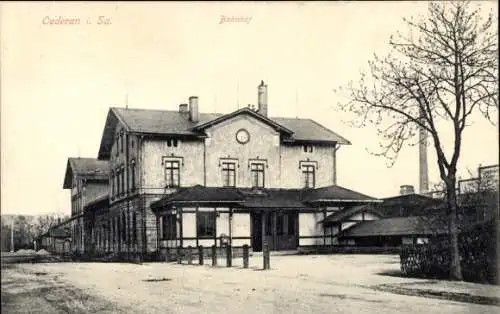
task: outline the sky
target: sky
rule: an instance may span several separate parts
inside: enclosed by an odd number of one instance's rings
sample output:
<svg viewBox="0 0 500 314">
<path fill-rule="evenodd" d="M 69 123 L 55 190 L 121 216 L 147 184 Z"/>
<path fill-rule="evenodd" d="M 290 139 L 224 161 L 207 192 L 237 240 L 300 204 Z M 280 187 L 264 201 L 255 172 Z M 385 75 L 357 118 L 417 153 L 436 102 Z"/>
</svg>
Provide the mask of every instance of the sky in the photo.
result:
<svg viewBox="0 0 500 314">
<path fill-rule="evenodd" d="M 386 160 L 367 153 L 378 146 L 378 139 L 373 128 L 355 129 L 346 123 L 350 116 L 335 109 L 340 97 L 332 90 L 358 78 L 375 54 L 387 53 L 389 36 L 404 27 L 402 18 L 426 12 L 427 2 L 267 2 L 252 3 L 218 2 L 110 2 L 88 3 L 82 2 L 0 3 L 1 183 L 1 214 L 21 214 L 70 213 L 70 194 L 62 186 L 68 157 L 96 157 L 108 109 L 112 106 L 159 109 L 175 110 L 191 96 L 199 96 L 200 111 L 227 113 L 257 101 L 257 87 L 262 79 L 268 84 L 268 108 L 270 116 L 311 118 L 350 140 L 353 145 L 341 147 L 338 153 L 338 184 L 375 197 L 387 197 L 399 193 L 399 185 L 410 184 L 418 188 L 418 152 L 416 147 L 408 147 L 403 150 L 394 166 L 388 169 Z M 466 131 L 458 174 L 466 178 L 478 165 L 498 164 L 498 128 L 478 118 Z M 430 182 L 439 182 L 434 150 L 428 149 Z M 75 19 L 79 24 L 52 25 L 47 22 L 61 17 Z M 493 8 L 496 2 L 485 2 L 482 7 Z M 221 21 L 222 17 L 238 17 L 235 21 Z"/>
</svg>

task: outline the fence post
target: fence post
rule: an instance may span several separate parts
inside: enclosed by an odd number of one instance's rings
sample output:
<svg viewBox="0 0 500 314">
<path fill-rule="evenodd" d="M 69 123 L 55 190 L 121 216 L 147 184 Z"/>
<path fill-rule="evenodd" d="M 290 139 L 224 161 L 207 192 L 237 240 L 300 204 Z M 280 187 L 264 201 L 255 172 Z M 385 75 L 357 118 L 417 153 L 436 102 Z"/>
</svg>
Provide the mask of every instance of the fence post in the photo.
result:
<svg viewBox="0 0 500 314">
<path fill-rule="evenodd" d="M 212 245 L 212 266 L 216 266 L 217 264 L 217 252 L 216 245 Z"/>
<path fill-rule="evenodd" d="M 187 251 L 188 249 L 187 254 L 188 264 L 191 265 L 192 263 L 192 246 L 188 246 Z"/>
<path fill-rule="evenodd" d="M 198 248 L 199 260 L 199 265 L 204 265 L 204 254 L 203 247 L 201 244 Z"/>
<path fill-rule="evenodd" d="M 182 255 L 181 248 L 179 245 L 177 248 L 177 262 L 178 264 L 182 264 Z"/>
<path fill-rule="evenodd" d="M 243 247 L 243 268 L 248 268 L 249 262 L 249 246 L 245 244 Z"/>
<path fill-rule="evenodd" d="M 228 244 L 226 247 L 226 261 L 227 267 L 232 267 L 232 249 L 231 245 Z"/>
<path fill-rule="evenodd" d="M 270 255 L 268 243 L 265 239 L 263 242 L 263 269 L 265 270 L 269 270 L 270 268 Z"/>
</svg>

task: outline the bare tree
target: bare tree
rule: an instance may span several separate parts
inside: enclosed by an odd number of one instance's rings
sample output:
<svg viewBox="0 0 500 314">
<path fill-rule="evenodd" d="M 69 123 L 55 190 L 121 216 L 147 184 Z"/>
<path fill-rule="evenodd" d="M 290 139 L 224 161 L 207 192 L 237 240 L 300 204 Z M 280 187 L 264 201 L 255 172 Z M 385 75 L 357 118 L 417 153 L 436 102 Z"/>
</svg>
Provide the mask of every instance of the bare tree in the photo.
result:
<svg viewBox="0 0 500 314">
<path fill-rule="evenodd" d="M 432 141 L 435 150 L 440 177 L 446 187 L 447 215 L 451 247 L 451 264 L 450 275 L 452 279 L 462 280 L 457 235 L 457 212 L 456 173 L 462 147 L 463 132 L 469 124 L 470 116 L 477 111 L 493 124 L 498 108 L 498 32 L 491 12 L 485 19 L 476 3 L 468 2 L 430 2 L 427 15 L 418 19 L 404 19 L 410 31 L 406 34 L 398 33 L 391 37 L 390 43 L 391 52 L 384 58 L 375 57 L 370 63 L 369 75 L 363 74 L 359 82 L 348 84 L 347 91 L 349 101 L 339 104 L 340 109 L 356 114 L 353 124 L 360 127 L 369 124 L 375 125 L 378 133 L 382 138 L 380 145 L 380 152 L 373 153 L 385 157 L 393 164 L 404 144 L 414 145 L 418 144 L 417 132 L 424 132 Z M 444 133 L 454 134 L 452 145 L 445 145 Z"/>
<path fill-rule="evenodd" d="M 55 213 L 51 214 L 43 215 L 37 217 L 37 220 L 35 224 L 34 223 L 34 228 L 33 233 L 34 231 L 35 236 L 39 236 L 43 234 L 48 231 L 51 227 L 55 226 L 69 218 L 67 215 L 66 215 Z"/>
</svg>

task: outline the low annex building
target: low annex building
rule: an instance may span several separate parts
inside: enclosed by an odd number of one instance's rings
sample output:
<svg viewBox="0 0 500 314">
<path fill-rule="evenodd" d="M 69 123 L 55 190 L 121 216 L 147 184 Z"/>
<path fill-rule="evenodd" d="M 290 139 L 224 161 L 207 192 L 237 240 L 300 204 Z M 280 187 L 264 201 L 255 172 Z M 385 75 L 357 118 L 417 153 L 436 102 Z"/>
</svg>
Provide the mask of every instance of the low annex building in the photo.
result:
<svg viewBox="0 0 500 314">
<path fill-rule="evenodd" d="M 267 87 L 262 81 L 257 90 L 258 108 L 246 107 L 227 114 L 200 112 L 199 97 L 190 97 L 188 103 L 179 105 L 178 110 L 162 110 L 110 108 L 106 120 L 97 158 L 92 160 L 107 170 L 106 179 L 99 181 L 106 193 L 93 194 L 93 199 L 86 198 L 83 212 L 75 211 L 76 216 L 81 214 L 84 239 L 79 249 L 97 254 L 116 253 L 139 254 L 146 258 L 154 258 L 168 247 L 208 246 L 228 243 L 235 247 L 247 244 L 255 251 L 261 250 L 263 241 L 267 241 L 273 250 L 293 250 L 315 246 L 330 245 L 326 231 L 319 222 L 330 214 L 355 206 L 379 201 L 373 198 L 337 185 L 337 154 L 340 146 L 351 144 L 348 140 L 311 119 L 275 117 L 268 116 Z M 69 164 L 65 182 L 67 188 L 75 184 L 71 179 L 89 183 L 73 164 Z"/>
<path fill-rule="evenodd" d="M 70 253 L 71 249 L 71 233 L 70 224 L 65 221 L 63 223 L 59 220 L 57 224 L 49 228 L 49 230 L 41 235 L 36 239 L 37 244 L 37 248 L 43 249 L 54 254 L 66 254 Z"/>
<path fill-rule="evenodd" d="M 337 212 L 356 204 L 376 202 L 374 198 L 334 185 L 316 189 L 311 188 L 295 189 L 214 187 L 197 186 L 183 189 L 152 204 L 152 209 L 158 216 L 158 234 L 160 250 L 179 247 L 220 246 L 226 241 L 236 248 L 247 244 L 253 251 L 261 251 L 264 240 L 268 243 L 270 250 L 307 250 L 322 246 L 331 245 L 330 236 L 319 222 L 333 212 Z"/>
</svg>

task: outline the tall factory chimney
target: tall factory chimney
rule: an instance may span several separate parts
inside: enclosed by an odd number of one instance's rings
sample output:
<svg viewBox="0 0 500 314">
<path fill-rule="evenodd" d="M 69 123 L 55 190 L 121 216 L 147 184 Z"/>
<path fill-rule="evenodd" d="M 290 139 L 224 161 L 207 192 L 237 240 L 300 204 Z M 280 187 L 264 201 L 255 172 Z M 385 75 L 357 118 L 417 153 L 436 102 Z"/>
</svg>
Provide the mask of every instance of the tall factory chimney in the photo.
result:
<svg viewBox="0 0 500 314">
<path fill-rule="evenodd" d="M 419 127 L 419 193 L 424 194 L 429 191 L 428 172 L 427 149 L 427 131 L 423 127 Z"/>
</svg>

